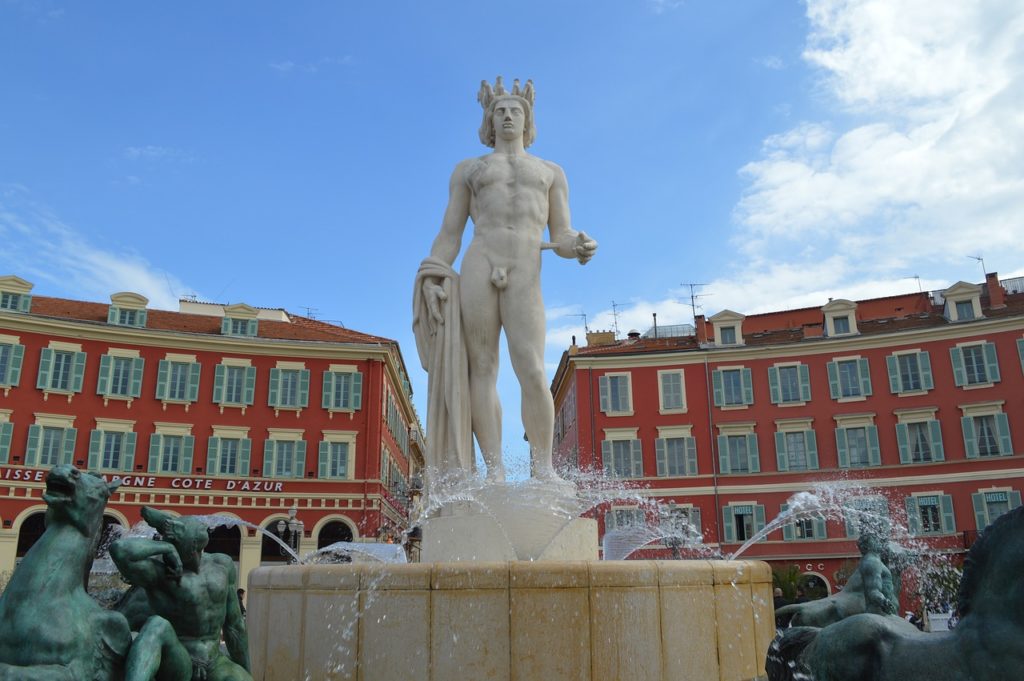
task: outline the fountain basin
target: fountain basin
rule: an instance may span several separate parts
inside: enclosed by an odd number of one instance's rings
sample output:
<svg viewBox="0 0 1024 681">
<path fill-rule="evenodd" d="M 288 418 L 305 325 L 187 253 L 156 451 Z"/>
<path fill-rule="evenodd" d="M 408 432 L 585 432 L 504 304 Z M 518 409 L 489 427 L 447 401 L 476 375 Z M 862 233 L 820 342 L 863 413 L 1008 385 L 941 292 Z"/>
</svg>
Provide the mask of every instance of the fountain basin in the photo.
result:
<svg viewBox="0 0 1024 681">
<path fill-rule="evenodd" d="M 449 681 L 512 680 L 633 681 L 745 681 L 763 676 L 763 662 L 774 632 L 770 567 L 761 561 L 601 561 L 533 562 L 513 561 L 482 563 L 424 563 L 404 565 L 341 564 L 259 568 L 250 573 L 247 622 L 255 681 L 338 680 L 396 681 L 400 680 Z"/>
</svg>

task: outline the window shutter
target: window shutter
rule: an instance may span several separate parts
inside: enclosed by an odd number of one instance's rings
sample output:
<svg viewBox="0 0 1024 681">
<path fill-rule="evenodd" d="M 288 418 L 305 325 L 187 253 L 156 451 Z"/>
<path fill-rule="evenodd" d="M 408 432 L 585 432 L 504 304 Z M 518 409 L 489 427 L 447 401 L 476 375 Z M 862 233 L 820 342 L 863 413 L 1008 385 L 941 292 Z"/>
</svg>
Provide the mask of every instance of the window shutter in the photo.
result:
<svg viewBox="0 0 1024 681">
<path fill-rule="evenodd" d="M 748 368 L 744 368 L 741 372 L 744 402 L 746 404 L 753 404 L 754 400 L 753 396 L 752 375 L 752 371 Z"/>
<path fill-rule="evenodd" d="M 611 442 L 608 439 L 601 442 L 602 458 L 602 465 L 604 470 L 607 475 L 613 475 L 612 452 Z"/>
<path fill-rule="evenodd" d="M 788 459 L 785 440 L 785 433 L 781 432 L 776 432 L 774 435 L 777 460 L 777 470 L 783 472 L 788 470 Z"/>
<path fill-rule="evenodd" d="M 231 319 L 227 317 L 222 318 L 221 331 L 221 335 L 230 335 L 231 327 Z"/>
<path fill-rule="evenodd" d="M 192 473 L 192 465 L 194 453 L 194 444 L 195 440 L 194 436 L 188 435 L 183 437 L 183 451 L 181 461 L 181 467 L 179 472 L 186 475 Z"/>
<path fill-rule="evenodd" d="M 754 473 L 760 472 L 760 461 L 757 437 L 754 433 L 746 434 L 748 457 L 748 466 L 749 472 Z"/>
<path fill-rule="evenodd" d="M 361 372 L 355 372 L 350 375 L 351 395 L 351 407 L 353 410 L 357 410 L 361 409 L 362 392 L 363 380 L 363 376 Z"/>
<path fill-rule="evenodd" d="M 733 543 L 736 541 L 735 536 L 735 519 L 730 506 L 725 506 L 723 509 L 723 522 L 724 542 L 729 543 Z"/>
<path fill-rule="evenodd" d="M 159 470 L 162 446 L 162 436 L 158 434 L 153 434 L 150 438 L 150 442 L 148 466 L 148 472 L 153 473 L 158 472 Z"/>
<path fill-rule="evenodd" d="M 972 493 L 972 501 L 975 517 L 977 531 L 983 531 L 988 525 L 987 510 L 987 505 L 984 492 Z"/>
<path fill-rule="evenodd" d="M 194 402 L 198 401 L 199 389 L 201 374 L 201 364 L 197 362 L 190 364 L 189 369 L 188 398 L 190 402 Z"/>
<path fill-rule="evenodd" d="M 279 403 L 279 386 L 281 375 L 281 370 L 277 368 L 272 368 L 270 372 L 268 396 L 268 402 L 269 406 L 276 407 Z"/>
<path fill-rule="evenodd" d="M 839 383 L 838 370 L 837 363 L 833 361 L 827 363 L 827 371 L 830 390 L 830 394 L 833 399 L 839 399 L 841 393 Z"/>
<path fill-rule="evenodd" d="M 701 508 L 694 506 L 690 508 L 689 515 L 689 521 L 691 526 L 694 530 L 698 538 L 702 543 L 703 539 L 703 528 L 701 518 Z"/>
<path fill-rule="evenodd" d="M 134 464 L 137 439 L 137 433 L 133 432 L 125 433 L 122 454 L 122 470 L 126 472 L 130 472 L 134 470 Z"/>
<path fill-rule="evenodd" d="M 875 425 L 867 426 L 866 431 L 868 443 L 868 453 L 869 465 L 874 466 L 881 466 L 880 455 L 880 447 L 879 443 L 878 430 Z"/>
<path fill-rule="evenodd" d="M 21 294 L 18 299 L 18 311 L 25 313 L 30 312 L 32 296 L 28 294 Z"/>
<path fill-rule="evenodd" d="M 36 466 L 39 456 L 39 450 L 41 442 L 42 431 L 42 427 L 36 424 L 29 425 L 25 455 L 25 466 Z"/>
<path fill-rule="evenodd" d="M 320 441 L 318 448 L 318 477 L 321 479 L 325 479 L 329 477 L 329 471 L 330 443 L 325 441 Z"/>
<path fill-rule="evenodd" d="M 12 346 L 11 357 L 8 369 L 8 374 L 4 381 L 6 385 L 13 386 L 18 386 L 23 363 L 24 349 L 24 345 L 16 344 Z"/>
<path fill-rule="evenodd" d="M 848 504 L 843 507 L 843 514 L 846 536 L 849 537 L 855 537 L 855 532 L 856 524 L 853 519 L 853 516 L 856 510 L 852 505 Z"/>
<path fill-rule="evenodd" d="M 812 430 L 804 431 L 805 439 L 805 448 L 807 460 L 807 468 L 815 470 L 819 468 L 819 461 L 816 440 L 816 433 Z"/>
<path fill-rule="evenodd" d="M 863 396 L 872 396 L 872 386 L 870 377 L 869 362 L 867 358 L 860 358 L 858 361 L 858 372 Z"/>
<path fill-rule="evenodd" d="M 254 337 L 258 335 L 258 319 L 250 319 L 247 323 L 247 335 Z"/>
<path fill-rule="evenodd" d="M 910 496 L 905 498 L 908 532 L 912 535 L 917 535 L 921 533 L 919 511 L 916 497 Z"/>
<path fill-rule="evenodd" d="M 62 451 L 61 462 L 65 465 L 74 465 L 74 456 L 77 437 L 77 429 L 73 428 L 65 428 L 63 433 L 62 442 Z"/>
<path fill-rule="evenodd" d="M 808 402 L 811 400 L 811 394 L 809 372 L 809 367 L 804 364 L 800 364 L 798 368 L 798 374 L 800 383 L 801 401 Z"/>
<path fill-rule="evenodd" d="M 41 350 L 39 367 L 37 379 L 37 388 L 43 390 L 49 389 L 50 385 L 50 376 L 52 368 L 54 356 L 54 351 L 48 347 Z"/>
<path fill-rule="evenodd" d="M 755 529 L 755 533 L 761 532 L 766 527 L 766 514 L 764 505 L 760 504 L 755 504 L 753 508 L 754 512 Z"/>
<path fill-rule="evenodd" d="M 137 313 L 136 322 L 136 326 L 141 328 L 145 328 L 147 326 L 148 312 L 147 310 L 139 310 Z"/>
<path fill-rule="evenodd" d="M 111 356 L 105 354 L 100 357 L 100 365 L 97 383 L 97 394 L 101 395 L 105 395 L 109 394 L 109 389 L 113 359 Z"/>
<path fill-rule="evenodd" d="M 1007 456 L 1014 454 L 1010 435 L 1010 431 L 1007 414 L 1003 413 L 999 413 L 995 415 L 996 429 L 999 437 L 1000 455 Z"/>
<path fill-rule="evenodd" d="M 1021 492 L 1014 490 L 1009 492 L 1009 509 L 1012 510 L 1021 506 Z"/>
<path fill-rule="evenodd" d="M 779 372 L 777 367 L 773 366 L 768 368 L 770 400 L 771 404 L 779 404 L 781 401 L 781 397 L 779 387 Z"/>
<path fill-rule="evenodd" d="M 944 494 L 939 497 L 942 519 L 942 528 L 944 533 L 948 534 L 952 534 L 956 532 L 955 516 L 952 497 Z"/>
<path fill-rule="evenodd" d="M 13 423 L 5 422 L 0 425 L 0 464 L 8 464 L 10 457 L 10 453 L 13 431 Z"/>
<path fill-rule="evenodd" d="M 107 324 L 116 324 L 118 320 L 119 316 L 119 309 L 115 306 L 112 305 L 108 307 L 108 311 Z"/>
<path fill-rule="evenodd" d="M 248 405 L 254 404 L 254 399 L 256 379 L 256 368 L 251 366 L 245 368 L 244 403 Z"/>
<path fill-rule="evenodd" d="M 212 435 L 208 440 L 206 470 L 207 475 L 216 475 L 220 474 L 220 438 Z"/>
<path fill-rule="evenodd" d="M 836 442 L 837 448 L 838 464 L 840 468 L 849 468 L 849 461 L 846 432 L 845 428 L 837 428 L 835 431 Z"/>
<path fill-rule="evenodd" d="M 933 420 L 928 423 L 930 444 L 933 461 L 944 461 L 944 449 L 943 445 L 940 420 Z"/>
<path fill-rule="evenodd" d="M 217 364 L 215 367 L 215 372 L 213 392 L 213 403 L 223 403 L 224 399 L 226 372 L 227 367 L 222 364 Z"/>
<path fill-rule="evenodd" d="M 696 440 L 692 437 L 684 438 L 686 462 L 686 475 L 690 476 L 694 476 L 698 475 L 698 469 L 696 445 Z"/>
<path fill-rule="evenodd" d="M 293 476 L 298 479 L 301 479 L 305 477 L 305 468 L 306 452 L 307 446 L 305 440 L 301 440 L 296 443 L 294 465 Z"/>
<path fill-rule="evenodd" d="M 909 443 L 909 432 L 908 425 L 903 423 L 899 423 L 895 425 L 897 439 L 900 464 L 908 464 L 912 462 L 912 456 Z"/>
<path fill-rule="evenodd" d="M 720 370 L 716 370 L 712 372 L 713 394 L 714 405 L 720 407 L 724 404 L 722 381 L 722 375 Z"/>
<path fill-rule="evenodd" d="M 886 362 L 889 380 L 890 391 L 894 394 L 901 392 L 901 381 L 898 366 L 897 358 L 893 355 L 886 356 Z"/>
<path fill-rule="evenodd" d="M 965 416 L 961 418 L 966 458 L 977 458 L 979 454 L 977 439 L 975 433 L 973 416 Z"/>
<path fill-rule="evenodd" d="M 158 375 L 155 396 L 157 400 L 166 400 L 168 393 L 168 383 L 170 367 L 170 362 L 166 360 L 160 360 L 158 363 Z"/>
<path fill-rule="evenodd" d="M 329 371 L 323 371 L 322 394 L 322 409 L 330 409 L 335 407 L 333 400 L 334 384 L 335 376 L 333 372 Z"/>
<path fill-rule="evenodd" d="M 85 352 L 74 352 L 73 381 L 72 390 L 77 393 L 81 392 L 83 385 L 85 368 L 86 364 L 87 356 Z"/>
<path fill-rule="evenodd" d="M 250 474 L 251 448 L 252 443 L 250 438 L 241 438 L 240 443 L 238 465 L 236 472 L 238 476 L 248 477 Z"/>
<path fill-rule="evenodd" d="M 983 350 L 986 366 L 986 375 L 989 382 L 995 383 L 1000 381 L 1000 374 L 996 349 L 995 344 L 988 342 L 983 345 Z"/>
<path fill-rule="evenodd" d="M 272 477 L 276 468 L 276 449 L 275 442 L 269 439 L 265 441 L 264 450 L 264 458 L 262 471 L 263 477 Z"/>
<path fill-rule="evenodd" d="M 917 355 L 922 387 L 925 390 L 930 390 L 934 388 L 934 383 L 930 360 L 930 354 L 926 351 L 922 351 Z"/>
<path fill-rule="evenodd" d="M 954 378 L 954 382 L 957 387 L 965 386 L 966 382 L 966 375 L 962 352 L 959 347 L 950 348 L 950 355 Z"/>
<path fill-rule="evenodd" d="M 728 442 L 727 436 L 721 435 L 717 436 L 719 464 L 719 473 L 726 474 L 730 473 Z"/>
<path fill-rule="evenodd" d="M 103 432 L 98 430 L 93 430 L 90 434 L 88 451 L 87 466 L 88 470 L 92 472 L 99 471 L 101 464 L 101 458 L 103 439 Z"/>
<path fill-rule="evenodd" d="M 666 443 L 664 438 L 655 438 L 656 458 L 656 474 L 660 477 L 664 477 L 668 475 L 668 470 L 666 450 Z"/>
<path fill-rule="evenodd" d="M 307 368 L 299 371 L 299 398 L 298 402 L 299 406 L 304 408 L 308 406 L 309 398 L 310 376 L 310 372 Z"/>
<path fill-rule="evenodd" d="M 814 538 L 817 539 L 827 539 L 827 527 L 825 518 L 813 518 Z"/>
<path fill-rule="evenodd" d="M 783 541 L 791 541 L 795 539 L 795 533 L 793 523 L 790 522 L 783 525 Z M 784 503 L 780 505 L 780 517 L 788 511 L 788 504 Z"/>
<path fill-rule="evenodd" d="M 145 362 L 144 358 L 139 357 L 132 360 L 132 367 L 131 396 L 137 398 L 141 396 L 142 385 L 143 379 Z"/>
</svg>

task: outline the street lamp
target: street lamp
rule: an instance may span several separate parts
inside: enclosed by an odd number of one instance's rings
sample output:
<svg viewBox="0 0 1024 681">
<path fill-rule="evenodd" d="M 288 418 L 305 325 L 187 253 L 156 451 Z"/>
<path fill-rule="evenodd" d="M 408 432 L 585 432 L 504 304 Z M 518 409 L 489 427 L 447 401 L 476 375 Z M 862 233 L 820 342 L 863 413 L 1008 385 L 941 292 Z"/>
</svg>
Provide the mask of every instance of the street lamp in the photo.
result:
<svg viewBox="0 0 1024 681">
<path fill-rule="evenodd" d="M 298 553 L 301 540 L 304 530 L 304 523 L 297 519 L 297 509 L 293 508 L 288 511 L 289 516 L 287 521 L 283 520 L 279 520 L 276 524 L 275 533 L 281 540 L 286 545 L 291 548 L 292 554 L 288 553 L 284 546 L 279 546 L 279 551 L 282 556 L 290 556 L 289 562 L 294 562 Z"/>
</svg>

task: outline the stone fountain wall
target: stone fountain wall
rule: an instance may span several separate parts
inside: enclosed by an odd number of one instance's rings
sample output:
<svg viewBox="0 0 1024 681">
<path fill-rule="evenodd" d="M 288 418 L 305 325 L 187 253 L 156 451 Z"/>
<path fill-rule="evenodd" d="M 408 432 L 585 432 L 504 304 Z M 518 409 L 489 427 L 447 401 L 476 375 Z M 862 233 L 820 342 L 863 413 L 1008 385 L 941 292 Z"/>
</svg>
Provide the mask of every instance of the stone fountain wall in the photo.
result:
<svg viewBox="0 0 1024 681">
<path fill-rule="evenodd" d="M 535 562 L 513 561 L 494 563 L 427 563 L 403 565 L 342 564 L 259 568 L 249 578 L 247 622 L 255 681 L 339 680 L 382 681 L 549 681 L 745 681 L 762 676 L 765 656 L 774 632 L 770 566 L 760 561 L 612 561 Z"/>
</svg>

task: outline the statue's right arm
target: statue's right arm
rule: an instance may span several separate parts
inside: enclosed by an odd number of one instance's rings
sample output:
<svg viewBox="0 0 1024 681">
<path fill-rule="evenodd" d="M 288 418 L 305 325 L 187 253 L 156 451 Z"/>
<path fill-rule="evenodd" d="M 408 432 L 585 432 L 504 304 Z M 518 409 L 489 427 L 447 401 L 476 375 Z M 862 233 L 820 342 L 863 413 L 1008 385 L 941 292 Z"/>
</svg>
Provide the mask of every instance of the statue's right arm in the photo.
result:
<svg viewBox="0 0 1024 681">
<path fill-rule="evenodd" d="M 144 587 L 168 577 L 181 576 L 181 560 L 174 546 L 166 542 L 137 538 L 116 540 L 110 547 L 110 556 L 121 573 L 133 584 Z"/>
<path fill-rule="evenodd" d="M 452 173 L 449 186 L 449 201 L 442 222 L 440 231 L 433 243 L 430 255 L 450 265 L 454 262 L 461 248 L 462 239 L 469 216 L 470 191 L 466 178 L 466 170 L 471 160 L 460 163 Z M 427 279 L 424 283 L 424 292 L 430 314 L 436 323 L 443 323 L 442 304 L 447 298 L 439 280 Z"/>
</svg>

